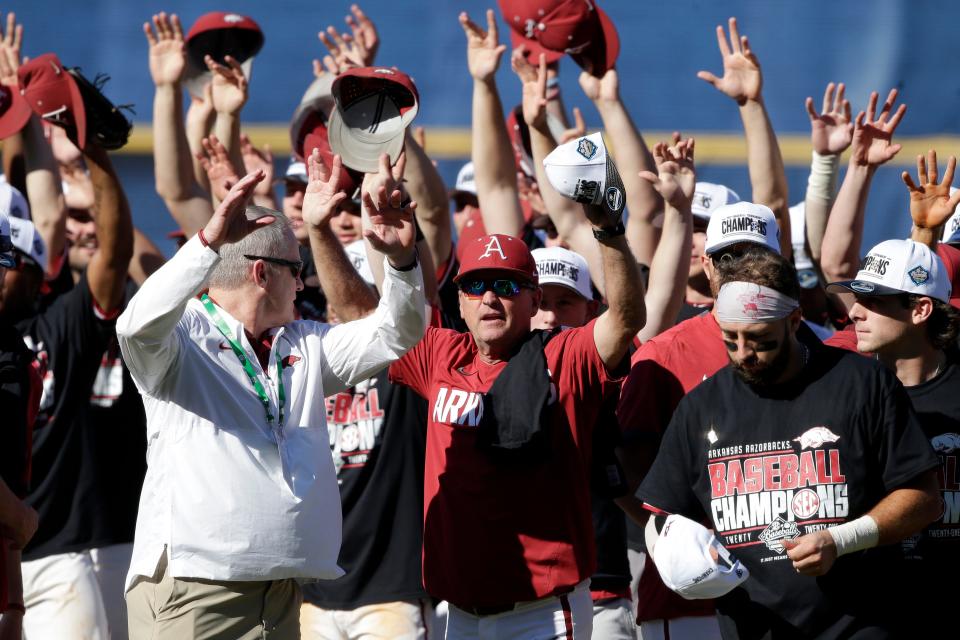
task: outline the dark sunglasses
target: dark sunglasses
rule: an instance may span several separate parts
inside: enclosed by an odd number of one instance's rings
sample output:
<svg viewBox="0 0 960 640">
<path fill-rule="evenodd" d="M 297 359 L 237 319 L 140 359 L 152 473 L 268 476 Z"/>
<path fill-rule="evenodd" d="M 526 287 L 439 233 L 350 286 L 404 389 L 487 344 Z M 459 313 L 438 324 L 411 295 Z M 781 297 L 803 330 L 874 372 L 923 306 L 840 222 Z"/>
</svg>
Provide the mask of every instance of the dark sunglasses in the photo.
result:
<svg viewBox="0 0 960 640">
<path fill-rule="evenodd" d="M 245 254 L 244 257 L 249 260 L 262 260 L 266 262 L 286 267 L 288 268 L 291 274 L 295 279 L 300 277 L 303 267 L 303 262 L 299 260 L 295 261 L 288 260 L 281 258 Z"/>
<path fill-rule="evenodd" d="M 510 278 L 487 279 L 475 278 L 468 278 L 461 281 L 458 285 L 460 291 L 469 297 L 482 297 L 487 291 L 491 291 L 499 297 L 508 298 L 512 298 L 518 295 L 522 288 L 534 289 L 535 287 L 531 284 Z"/>
</svg>

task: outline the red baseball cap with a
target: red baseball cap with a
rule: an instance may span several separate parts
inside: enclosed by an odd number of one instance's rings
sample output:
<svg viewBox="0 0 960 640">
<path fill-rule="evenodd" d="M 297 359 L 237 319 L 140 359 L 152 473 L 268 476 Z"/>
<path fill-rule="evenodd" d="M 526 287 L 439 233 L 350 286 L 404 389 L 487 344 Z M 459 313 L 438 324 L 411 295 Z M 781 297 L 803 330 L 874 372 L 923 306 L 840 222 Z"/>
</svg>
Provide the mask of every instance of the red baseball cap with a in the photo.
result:
<svg viewBox="0 0 960 640">
<path fill-rule="evenodd" d="M 470 272 L 493 270 L 511 272 L 533 283 L 539 282 L 536 263 L 530 251 L 522 239 L 502 234 L 493 234 L 472 239 L 465 244 L 460 259 L 460 269 L 453 281 L 458 282 Z"/>
<path fill-rule="evenodd" d="M 312 121 L 308 120 L 310 127 L 302 139 L 302 145 L 294 151 L 307 160 L 315 148 L 319 150 L 321 160 L 328 169 L 332 167 L 334 154 L 330 146 L 327 127 L 318 113 Z M 354 198 L 356 191 L 362 180 L 362 175 L 343 165 L 337 187 L 350 198 Z"/>
<path fill-rule="evenodd" d="M 0 84 L 0 139 L 4 139 L 20 131 L 27 123 L 31 114 L 31 109 L 22 96 L 18 88 Z"/>
<path fill-rule="evenodd" d="M 569 54 L 580 67 L 598 77 L 614 66 L 620 47 L 619 38 L 612 20 L 596 4 L 595 0 L 498 0 L 504 18 L 517 38 L 513 40 L 515 48 L 520 43 L 526 44 L 531 51 L 536 48 L 562 54 Z M 535 62 L 537 57 L 527 59 Z"/>
<path fill-rule="evenodd" d="M 63 65 L 55 54 L 50 53 L 39 56 L 20 66 L 17 74 L 22 95 L 31 109 L 46 121 L 64 128 L 69 138 L 78 148 L 83 149 L 86 143 L 86 116 L 82 97 L 76 81 Z"/>
<path fill-rule="evenodd" d="M 225 64 L 225 56 L 229 55 L 240 63 L 248 80 L 252 69 L 252 61 L 264 44 L 264 35 L 258 24 L 250 17 L 231 12 L 211 12 L 200 16 L 187 33 L 185 43 L 188 56 L 188 63 L 184 83 L 192 95 L 203 96 L 203 86 L 212 79 L 203 57 L 209 55 L 220 64 Z"/>
</svg>

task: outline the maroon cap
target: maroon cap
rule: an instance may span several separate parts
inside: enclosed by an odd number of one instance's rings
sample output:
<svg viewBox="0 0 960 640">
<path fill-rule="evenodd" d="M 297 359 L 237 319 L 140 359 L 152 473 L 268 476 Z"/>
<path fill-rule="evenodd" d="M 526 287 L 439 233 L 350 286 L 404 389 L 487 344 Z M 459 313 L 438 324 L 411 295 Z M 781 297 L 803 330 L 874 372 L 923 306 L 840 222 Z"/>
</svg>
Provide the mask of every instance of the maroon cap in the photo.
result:
<svg viewBox="0 0 960 640">
<path fill-rule="evenodd" d="M 955 308 L 960 309 L 960 250 L 950 245 L 938 242 L 936 252 L 945 265 L 947 274 L 952 286 L 950 298 L 950 304 Z"/>
<path fill-rule="evenodd" d="M 522 277 L 529 281 L 536 283 L 538 279 L 536 263 L 530 251 L 522 239 L 502 234 L 492 234 L 471 239 L 464 244 L 460 259 L 460 269 L 453 281 L 457 282 L 469 273 L 484 270 L 507 271 Z"/>
<path fill-rule="evenodd" d="M 20 131 L 27 123 L 31 114 L 31 110 L 28 104 L 21 95 L 19 88 L 4 85 L 0 85 L 0 139 L 4 139 Z"/>
<path fill-rule="evenodd" d="M 565 52 L 549 50 L 543 47 L 537 40 L 526 37 L 525 31 L 519 31 L 512 29 L 510 31 L 512 50 L 522 46 L 525 48 L 525 57 L 528 63 L 535 65 L 539 65 L 539 58 L 540 54 L 544 54 L 546 63 L 549 64 L 559 61 L 565 54 Z M 508 0 L 500 0 L 501 8 L 510 1 Z"/>
<path fill-rule="evenodd" d="M 332 167 L 334 154 L 331 148 L 328 137 L 328 131 L 321 114 L 317 113 L 308 120 L 310 127 L 303 136 L 301 145 L 294 150 L 301 158 L 308 159 L 315 148 L 319 149 L 320 157 L 324 164 L 328 169 Z M 337 187 L 337 189 L 347 194 L 348 198 L 353 198 L 362 180 L 362 176 L 343 165 Z"/>
<path fill-rule="evenodd" d="M 596 4 L 594 0 L 498 0 L 505 20 L 514 32 L 520 35 L 527 41 L 534 41 L 545 50 L 569 54 L 579 66 L 599 77 L 614 66 L 620 47 L 619 38 L 612 21 Z"/>
<path fill-rule="evenodd" d="M 218 63 L 225 64 L 225 57 L 229 55 L 242 65 L 246 76 L 249 80 L 252 64 L 252 60 L 264 45 L 264 35 L 258 24 L 249 17 L 231 12 L 210 12 L 199 17 L 187 33 L 185 40 L 188 62 L 184 83 L 192 95 L 203 96 L 203 86 L 212 79 L 204 59 L 208 54 Z"/>
<path fill-rule="evenodd" d="M 403 147 L 405 130 L 418 113 L 419 101 L 418 91 L 411 78 L 396 69 L 384 67 L 362 67 L 347 70 L 336 78 L 331 88 L 337 107 L 330 115 L 328 126 L 331 149 L 342 156 L 344 164 L 359 171 L 374 173 L 378 170 L 379 156 L 383 153 L 388 153 L 391 164 L 395 163 Z"/>
<path fill-rule="evenodd" d="M 32 110 L 45 120 L 65 129 L 69 138 L 78 148 L 83 149 L 86 143 L 86 118 L 83 100 L 77 83 L 55 54 L 49 53 L 40 56 L 19 67 L 18 76 L 21 93 Z"/>
</svg>

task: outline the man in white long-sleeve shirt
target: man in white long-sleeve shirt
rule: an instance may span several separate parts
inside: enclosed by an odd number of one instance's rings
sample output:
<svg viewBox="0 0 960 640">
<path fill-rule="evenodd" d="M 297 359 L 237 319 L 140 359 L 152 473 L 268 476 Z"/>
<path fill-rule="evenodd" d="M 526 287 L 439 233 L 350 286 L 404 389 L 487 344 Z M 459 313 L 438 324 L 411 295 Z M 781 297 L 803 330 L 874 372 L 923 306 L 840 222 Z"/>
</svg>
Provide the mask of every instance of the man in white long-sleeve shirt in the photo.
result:
<svg viewBox="0 0 960 640">
<path fill-rule="evenodd" d="M 293 301 L 300 282 L 298 244 L 285 218 L 279 213 L 253 220 L 247 202 L 263 173 L 248 174 L 232 188 L 205 228 L 145 283 L 116 323 L 123 356 L 144 398 L 148 424 L 148 469 L 141 498 L 132 563 L 126 584 L 131 638 L 298 638 L 299 579 L 333 579 L 343 574 L 337 562 L 341 539 L 341 507 L 329 446 L 324 397 L 345 389 L 402 356 L 424 333 L 424 295 L 415 251 L 411 209 L 399 206 L 399 193 L 363 195 L 374 214 L 366 234 L 386 258 L 384 292 L 376 311 L 365 318 L 336 326 L 294 320 Z M 356 278 L 348 260 L 323 265 L 338 278 Z M 311 177 L 315 179 L 317 158 L 311 159 Z"/>
</svg>

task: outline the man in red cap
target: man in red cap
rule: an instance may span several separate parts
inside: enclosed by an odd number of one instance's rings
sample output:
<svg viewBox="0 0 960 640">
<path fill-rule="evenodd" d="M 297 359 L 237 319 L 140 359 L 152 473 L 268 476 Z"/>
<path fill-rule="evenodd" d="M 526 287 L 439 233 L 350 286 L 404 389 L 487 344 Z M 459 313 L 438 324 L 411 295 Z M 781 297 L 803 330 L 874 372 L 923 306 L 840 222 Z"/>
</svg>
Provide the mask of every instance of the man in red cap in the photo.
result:
<svg viewBox="0 0 960 640">
<path fill-rule="evenodd" d="M 429 412 L 424 492 L 424 585 L 429 593 L 450 603 L 447 638 L 525 638 L 567 633 L 590 637 L 592 613 L 588 582 L 596 563 L 589 495 L 591 432 L 604 399 L 616 390 L 615 378 L 632 338 L 644 323 L 643 290 L 621 226 L 612 227 L 608 213 L 600 207 L 584 207 L 600 244 L 609 309 L 585 326 L 557 333 L 530 330 L 541 299 L 535 261 L 521 239 L 504 235 L 481 236 L 466 246 L 457 279 L 460 309 L 469 333 L 430 328 L 422 341 L 390 369 L 391 379 L 411 387 L 428 401 Z"/>
</svg>

